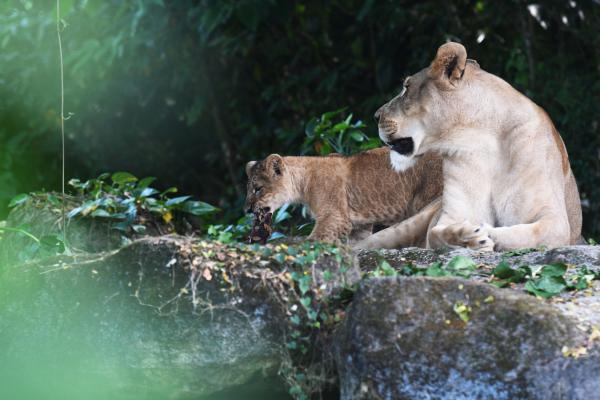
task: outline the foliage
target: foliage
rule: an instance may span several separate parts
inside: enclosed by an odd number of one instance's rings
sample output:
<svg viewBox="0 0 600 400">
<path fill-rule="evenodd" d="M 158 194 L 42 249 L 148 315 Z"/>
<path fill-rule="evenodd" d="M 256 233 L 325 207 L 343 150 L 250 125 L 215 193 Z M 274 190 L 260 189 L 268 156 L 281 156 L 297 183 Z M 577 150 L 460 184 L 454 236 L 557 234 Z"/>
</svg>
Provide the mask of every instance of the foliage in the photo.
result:
<svg viewBox="0 0 600 400">
<path fill-rule="evenodd" d="M 432 263 L 427 267 L 420 267 L 412 263 L 407 263 L 400 266 L 397 270 L 390 265 L 387 261 L 382 259 L 374 270 L 367 274 L 372 277 L 391 276 L 395 276 L 399 275 L 406 276 L 423 276 L 438 277 L 449 276 L 465 278 L 469 278 L 476 270 L 477 266 L 473 260 L 468 257 L 462 256 L 456 256 L 445 264 L 438 261 Z"/>
<path fill-rule="evenodd" d="M 78 179 L 71 179 L 68 184 L 76 190 L 81 201 L 80 205 L 70 210 L 67 216 L 71 218 L 82 216 L 88 216 L 96 218 L 106 218 L 114 222 L 113 227 L 124 232 L 144 233 L 146 227 L 143 223 L 144 214 L 158 216 L 167 224 L 171 222 L 175 212 L 182 212 L 197 216 L 204 216 L 214 214 L 219 209 L 205 202 L 191 200 L 190 195 L 168 198 L 168 194 L 177 193 L 177 188 L 171 187 L 161 192 L 149 186 L 155 181 L 155 177 L 147 177 L 140 180 L 129 172 L 118 172 L 111 175 L 107 173 L 102 174 L 97 178 L 82 182 Z"/>
<path fill-rule="evenodd" d="M 537 267 L 523 266 L 514 269 L 505 261 L 501 261 L 492 272 L 495 279 L 491 283 L 498 287 L 505 287 L 512 284 L 525 282 L 524 289 L 528 292 L 539 297 L 548 298 L 557 295 L 566 290 L 583 290 L 589 287 L 593 279 L 600 279 L 600 272 L 595 272 L 585 267 L 579 268 L 574 274 L 567 276 L 568 265 L 561 263 L 551 264 Z"/>
<path fill-rule="evenodd" d="M 37 256 L 61 254 L 66 250 L 64 242 L 60 236 L 56 234 L 50 234 L 39 237 L 35 236 L 24 227 L 9 227 L 5 226 L 5 220 L 0 227 L 0 240 L 2 240 L 2 234 L 5 232 L 11 232 L 23 235 L 33 241 L 22 251 L 22 259 L 27 259 Z"/>
<path fill-rule="evenodd" d="M 586 290 L 594 279 L 600 279 L 600 272 L 596 272 L 584 266 L 569 272 L 567 264 L 560 263 L 538 266 L 529 266 L 525 265 L 514 268 L 504 259 L 491 271 L 490 284 L 500 288 L 524 284 L 523 289 L 533 295 L 545 298 L 549 298 L 568 290 Z M 426 267 L 420 267 L 411 263 L 406 263 L 396 268 L 392 267 L 386 260 L 382 259 L 374 270 L 368 272 L 367 276 L 372 277 L 395 276 L 421 276 L 440 277 L 447 276 L 458 277 L 467 279 L 475 275 L 478 268 L 477 264 L 469 257 L 457 256 L 445 264 L 438 261 L 432 263 Z M 509 257 L 517 253 L 522 254 L 529 251 L 529 249 L 519 251 L 507 252 L 504 256 Z M 488 274 L 482 270 L 480 275 L 484 276 Z M 464 320 L 464 315 L 460 317 Z"/>
<path fill-rule="evenodd" d="M 313 151 L 318 155 L 324 156 L 334 152 L 343 155 L 350 155 L 360 151 L 375 148 L 379 146 L 380 142 L 378 138 L 369 138 L 363 131 L 366 126 L 361 120 L 352 122 L 353 114 L 349 114 L 346 118 L 339 122 L 335 123 L 333 118 L 339 116 L 345 109 L 334 111 L 323 113 L 319 118 L 312 118 L 306 125 L 305 132 L 307 136 L 303 145 L 304 153 L 309 153 Z"/>
</svg>

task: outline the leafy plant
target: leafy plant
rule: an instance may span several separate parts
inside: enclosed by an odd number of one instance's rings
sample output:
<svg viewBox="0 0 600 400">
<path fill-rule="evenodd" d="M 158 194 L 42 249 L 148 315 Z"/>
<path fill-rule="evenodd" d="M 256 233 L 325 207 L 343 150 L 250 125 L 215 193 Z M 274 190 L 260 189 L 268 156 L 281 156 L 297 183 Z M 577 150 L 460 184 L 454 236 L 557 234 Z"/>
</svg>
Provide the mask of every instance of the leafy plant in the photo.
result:
<svg viewBox="0 0 600 400">
<path fill-rule="evenodd" d="M 432 263 L 427 267 L 423 268 L 411 263 L 404 264 L 397 271 L 390 266 L 388 262 L 384 260 L 380 261 L 378 267 L 373 271 L 369 273 L 372 277 L 387 276 L 392 276 L 399 274 L 406 276 L 426 276 L 435 277 L 450 276 L 468 278 L 472 275 L 477 268 L 477 264 L 473 260 L 468 257 L 460 256 L 454 256 L 448 263 L 444 264 L 438 261 Z"/>
<path fill-rule="evenodd" d="M 334 152 L 343 155 L 349 155 L 359 151 L 378 147 L 380 144 L 379 138 L 370 138 L 362 131 L 367 126 L 360 120 L 353 122 L 353 114 L 349 114 L 346 118 L 336 123 L 334 118 L 340 116 L 345 110 L 345 108 L 334 111 L 326 112 L 319 117 L 313 118 L 306 124 L 305 130 L 306 138 L 303 145 L 304 153 L 308 153 L 315 152 L 316 154 L 324 156 Z"/>
<path fill-rule="evenodd" d="M 274 213 L 272 222 L 273 232 L 268 241 L 272 241 L 283 237 L 290 236 L 306 235 L 311 231 L 314 224 L 313 222 L 303 223 L 300 220 L 307 218 L 307 213 L 305 207 L 293 206 L 285 204 Z M 235 224 L 216 224 L 208 226 L 207 232 L 209 236 L 223 243 L 229 243 L 235 241 L 244 242 L 248 239 L 252 226 L 253 220 L 251 216 L 245 215 L 237 220 Z"/>
<path fill-rule="evenodd" d="M 592 280 L 596 279 L 600 279 L 600 273 L 592 271 L 586 267 L 578 268 L 575 274 L 568 276 L 567 273 L 568 269 L 567 265 L 560 263 L 550 264 L 535 268 L 528 266 L 522 266 L 513 269 L 506 261 L 503 261 L 496 266 L 492 272 L 495 279 L 491 283 L 498 287 L 505 287 L 512 284 L 525 282 L 524 290 L 539 297 L 549 298 L 567 290 L 582 290 L 588 288 Z"/>
<path fill-rule="evenodd" d="M 82 182 L 78 179 L 71 179 L 69 183 L 77 192 L 78 198 L 82 200 L 81 204 L 68 212 L 68 218 L 74 218 L 80 216 L 88 216 L 96 218 L 106 218 L 117 222 L 112 227 L 127 232 L 131 230 L 137 233 L 143 233 L 146 228 L 141 217 L 145 214 L 158 216 L 167 224 L 171 222 L 176 212 L 186 213 L 197 216 L 205 216 L 213 214 L 220 210 L 206 202 L 192 200 L 190 196 L 167 197 L 168 195 L 177 192 L 177 188 L 172 187 L 161 192 L 150 186 L 154 181 L 155 177 L 148 177 L 140 180 L 129 172 L 118 172 L 111 175 L 107 173 L 102 174 L 97 178 Z"/>
<path fill-rule="evenodd" d="M 2 238 L 2 232 L 11 232 L 20 234 L 32 240 L 30 244 L 24 246 L 18 257 L 20 261 L 25 261 L 35 256 L 44 255 L 52 255 L 61 254 L 66 251 L 66 247 L 61 235 L 57 234 L 48 234 L 38 237 L 33 234 L 29 231 L 27 226 L 11 227 L 5 226 L 5 221 L 2 221 L 0 228 L 0 241 Z"/>
</svg>

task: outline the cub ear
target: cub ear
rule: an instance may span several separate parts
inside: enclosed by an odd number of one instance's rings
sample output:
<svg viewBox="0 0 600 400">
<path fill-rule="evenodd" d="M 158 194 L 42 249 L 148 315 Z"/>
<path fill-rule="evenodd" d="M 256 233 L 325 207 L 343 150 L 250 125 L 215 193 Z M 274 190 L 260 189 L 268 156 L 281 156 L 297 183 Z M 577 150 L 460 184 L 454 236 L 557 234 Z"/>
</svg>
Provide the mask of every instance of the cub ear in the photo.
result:
<svg viewBox="0 0 600 400">
<path fill-rule="evenodd" d="M 284 168 L 284 160 L 280 155 L 276 154 L 270 154 L 265 160 L 265 165 L 267 170 L 271 176 L 278 176 L 282 175 Z"/>
<path fill-rule="evenodd" d="M 253 166 L 256 165 L 257 162 L 255 161 L 250 161 L 246 164 L 245 171 L 248 177 L 249 176 L 251 171 Z"/>
<path fill-rule="evenodd" d="M 466 66 L 467 54 L 465 47 L 461 44 L 453 42 L 448 42 L 438 48 L 436 56 L 430 65 L 429 76 L 433 79 L 441 83 L 450 88 L 456 85 L 458 81 L 462 78 L 465 67 Z"/>
</svg>

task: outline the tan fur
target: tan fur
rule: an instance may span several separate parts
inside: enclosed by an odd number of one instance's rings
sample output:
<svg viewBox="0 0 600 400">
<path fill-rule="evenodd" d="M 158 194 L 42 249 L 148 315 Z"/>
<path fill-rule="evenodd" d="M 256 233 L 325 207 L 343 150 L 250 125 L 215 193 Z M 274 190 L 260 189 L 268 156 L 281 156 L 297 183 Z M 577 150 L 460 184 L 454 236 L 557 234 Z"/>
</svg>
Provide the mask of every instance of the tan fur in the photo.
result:
<svg viewBox="0 0 600 400">
<path fill-rule="evenodd" d="M 444 157 L 444 189 L 441 209 L 433 219 L 428 234 L 428 247 L 463 246 L 479 250 L 501 250 L 544 245 L 552 247 L 577 243 L 580 238 L 582 217 L 578 191 L 563 142 L 546 112 L 500 78 L 484 71 L 474 62 L 467 61 L 465 47 L 456 43 L 448 43 L 440 47 L 431 66 L 408 78 L 408 89 L 378 110 L 380 138 L 387 142 L 410 137 L 414 142 L 414 151 L 409 154 L 392 154 L 392 163 L 400 170 L 411 164 L 415 156 L 431 151 L 438 151 Z M 393 230 L 379 232 L 382 244 L 386 235 L 396 235 Z M 378 244 L 370 242 L 370 248 Z"/>
<path fill-rule="evenodd" d="M 393 224 L 412 216 L 441 195 L 442 170 L 440 157 L 428 154 L 420 158 L 413 168 L 401 173 L 394 172 L 389 163 L 389 148 L 379 148 L 347 157 L 337 155 L 324 157 L 282 157 L 278 155 L 271 155 L 261 162 L 248 162 L 246 169 L 248 180 L 247 195 L 245 208 L 250 211 L 268 207 L 272 212 L 285 203 L 299 203 L 307 205 L 316 221 L 315 227 L 308 239 L 335 242 L 345 236 L 369 233 L 373 224 Z M 414 234 L 404 245 L 424 243 L 425 229 L 420 236 Z"/>
</svg>

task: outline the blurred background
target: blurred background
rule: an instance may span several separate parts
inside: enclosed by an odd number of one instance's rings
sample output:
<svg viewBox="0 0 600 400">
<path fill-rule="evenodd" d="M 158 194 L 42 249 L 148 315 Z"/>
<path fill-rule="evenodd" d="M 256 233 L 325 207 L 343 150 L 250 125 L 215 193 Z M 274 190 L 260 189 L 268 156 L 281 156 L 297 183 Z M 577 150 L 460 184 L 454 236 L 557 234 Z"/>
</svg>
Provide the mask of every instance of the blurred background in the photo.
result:
<svg viewBox="0 0 600 400">
<path fill-rule="evenodd" d="M 376 109 L 399 91 L 404 77 L 428 65 L 438 46 L 448 40 L 460 41 L 486 71 L 499 75 L 547 110 L 566 143 L 582 197 L 585 235 L 600 238 L 600 136 L 598 131 L 600 26 L 600 2 L 596 0 L 501 1 L 481 0 L 434 1 L 430 0 L 342 0 L 338 1 L 212 0 L 61 0 L 65 80 L 66 148 L 66 177 L 92 178 L 103 172 L 127 171 L 139 177 L 156 176 L 158 188 L 172 186 L 223 209 L 217 218 L 225 223 L 240 218 L 245 190 L 244 163 L 277 152 L 284 155 L 327 153 L 331 151 L 350 153 L 379 144 L 372 116 Z M 60 189 L 60 83 L 55 1 L 9 0 L 0 3 L 0 218 L 5 218 L 9 200 L 23 191 Z"/>
</svg>

